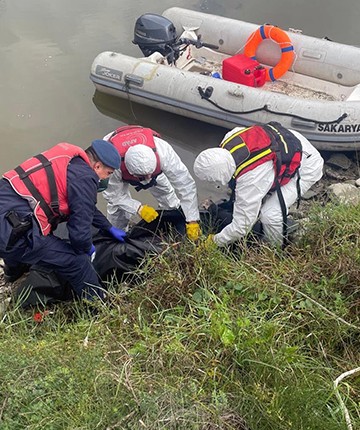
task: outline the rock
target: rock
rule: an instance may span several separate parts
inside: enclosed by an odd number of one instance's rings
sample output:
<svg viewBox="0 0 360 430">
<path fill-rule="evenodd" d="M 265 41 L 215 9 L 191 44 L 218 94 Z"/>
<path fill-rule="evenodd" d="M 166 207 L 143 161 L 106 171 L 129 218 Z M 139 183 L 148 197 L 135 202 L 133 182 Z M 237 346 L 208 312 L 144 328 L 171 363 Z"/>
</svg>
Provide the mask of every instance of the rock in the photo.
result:
<svg viewBox="0 0 360 430">
<path fill-rule="evenodd" d="M 306 193 L 301 196 L 301 199 L 305 200 L 309 200 L 313 198 L 318 195 L 319 192 L 316 191 L 312 189 L 311 189 L 306 192 Z"/>
<path fill-rule="evenodd" d="M 348 179 L 349 179 L 348 176 L 345 175 L 345 173 L 340 173 L 337 171 L 328 166 L 326 166 L 325 169 L 325 175 L 329 178 L 334 179 L 338 181 L 344 181 Z"/>
<path fill-rule="evenodd" d="M 355 181 L 355 185 L 358 187 L 360 187 L 360 178 Z"/>
<path fill-rule="evenodd" d="M 345 154 L 341 153 L 335 153 L 330 156 L 326 163 L 329 166 L 344 170 L 348 170 L 351 166 L 352 162 Z"/>
<path fill-rule="evenodd" d="M 19 280 L 18 280 L 13 283 L 11 283 L 5 282 L 3 269 L 4 263 L 2 259 L 0 259 L 0 309 L 1 307 L 1 303 L 3 303 L 4 299 L 8 298 L 11 294 L 17 287 L 24 277 L 19 278 Z"/>
<path fill-rule="evenodd" d="M 356 181 L 353 179 L 347 179 L 349 180 L 345 180 L 344 183 L 354 185 L 352 186 L 356 186 Z"/>
<path fill-rule="evenodd" d="M 0 302 L 0 320 L 1 322 L 3 318 L 11 301 L 11 299 L 12 298 L 8 297 L 6 299 Z"/>
<path fill-rule="evenodd" d="M 338 184 L 333 184 L 329 186 L 329 190 L 341 203 L 348 204 L 356 205 L 360 203 L 360 189 L 354 185 L 345 183 L 336 183 Z"/>
</svg>

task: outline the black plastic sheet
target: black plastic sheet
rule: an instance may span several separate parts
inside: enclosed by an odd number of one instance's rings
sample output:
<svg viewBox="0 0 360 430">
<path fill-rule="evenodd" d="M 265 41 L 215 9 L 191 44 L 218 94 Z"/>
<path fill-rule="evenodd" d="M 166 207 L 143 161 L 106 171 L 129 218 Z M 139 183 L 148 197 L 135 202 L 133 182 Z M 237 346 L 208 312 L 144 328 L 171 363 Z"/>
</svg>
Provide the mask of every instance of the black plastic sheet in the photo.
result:
<svg viewBox="0 0 360 430">
<path fill-rule="evenodd" d="M 106 232 L 95 231 L 93 240 L 96 250 L 96 254 L 93 265 L 101 280 L 106 281 L 109 276 L 115 275 L 119 281 L 124 274 L 131 274 L 149 253 L 156 254 L 161 252 L 170 235 L 183 235 L 185 231 L 185 219 L 181 211 L 177 210 L 159 211 L 159 216 L 155 221 L 148 223 L 141 221 L 133 227 L 127 236 L 124 243 L 119 242 Z M 32 305 L 52 303 L 72 299 L 73 295 L 70 285 L 51 269 L 36 265 L 31 268 L 28 276 L 19 286 L 15 292 L 15 299 L 20 301 L 22 307 L 27 307 Z"/>
</svg>

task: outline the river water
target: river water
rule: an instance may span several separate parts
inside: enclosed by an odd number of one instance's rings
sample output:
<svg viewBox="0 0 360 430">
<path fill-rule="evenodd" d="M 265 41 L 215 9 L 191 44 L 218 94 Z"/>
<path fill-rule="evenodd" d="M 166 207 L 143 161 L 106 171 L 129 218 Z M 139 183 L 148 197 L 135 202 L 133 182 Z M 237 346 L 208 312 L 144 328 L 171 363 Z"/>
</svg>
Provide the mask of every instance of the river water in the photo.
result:
<svg viewBox="0 0 360 430">
<path fill-rule="evenodd" d="M 204 148 L 217 145 L 224 133 L 224 129 L 138 105 L 96 93 L 89 77 L 90 66 L 96 55 L 103 51 L 119 51 L 128 55 L 141 56 L 139 48 L 132 43 L 134 24 L 138 16 L 148 12 L 161 14 L 166 8 L 176 6 L 235 18 L 260 24 L 269 23 L 285 29 L 292 28 L 301 29 L 304 34 L 322 37 L 326 36 L 335 41 L 360 45 L 358 26 L 360 19 L 360 0 L 315 0 L 304 2 L 289 0 L 133 0 L 0 0 L 0 137 L 0 173 L 8 170 L 25 159 L 61 141 L 66 141 L 86 148 L 93 139 L 100 138 L 116 127 L 126 124 L 139 124 L 152 127 L 161 133 L 173 146 L 191 170 L 194 158 Z M 202 182 L 198 185 L 200 199 L 210 196 L 213 190 Z"/>
</svg>

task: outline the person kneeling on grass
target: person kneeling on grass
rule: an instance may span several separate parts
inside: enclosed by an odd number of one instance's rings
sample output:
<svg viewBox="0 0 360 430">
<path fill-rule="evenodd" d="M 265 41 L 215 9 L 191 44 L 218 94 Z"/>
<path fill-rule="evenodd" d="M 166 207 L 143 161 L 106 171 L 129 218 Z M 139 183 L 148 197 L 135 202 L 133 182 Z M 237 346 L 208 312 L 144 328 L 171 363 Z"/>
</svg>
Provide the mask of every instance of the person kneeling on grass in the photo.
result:
<svg viewBox="0 0 360 430">
<path fill-rule="evenodd" d="M 119 241 L 125 241 L 125 232 L 111 225 L 107 219 L 96 207 L 99 180 L 108 178 L 120 165 L 120 157 L 113 145 L 103 140 L 95 140 L 85 151 L 79 147 L 68 143 L 61 143 L 27 160 L 14 169 L 4 173 L 0 183 L 0 255 L 5 263 L 4 272 L 6 281 L 13 282 L 23 274 L 28 267 L 35 264 L 53 269 L 59 275 L 69 282 L 76 295 L 91 300 L 103 296 L 101 284 L 89 258 L 94 255 L 95 248 L 92 242 L 92 226 L 108 232 Z M 66 221 L 69 235 L 69 243 L 52 234 L 58 223 Z"/>
<path fill-rule="evenodd" d="M 181 208 L 185 218 L 184 226 L 189 239 L 195 241 L 199 238 L 201 232 L 199 224 L 199 214 L 197 192 L 195 182 L 184 164 L 169 143 L 162 139 L 159 134 L 148 128 L 143 128 L 139 126 L 120 127 L 103 138 L 112 143 L 119 152 L 122 162 L 119 170 L 116 170 L 110 179 L 107 188 L 103 194 L 107 202 L 107 212 L 109 220 L 116 226 L 120 228 L 126 228 L 132 215 L 137 214 L 147 222 L 153 222 L 159 214 L 152 206 L 144 205 L 130 195 L 130 185 L 134 186 L 136 191 L 148 189 L 158 202 L 161 209 L 169 210 Z"/>
</svg>

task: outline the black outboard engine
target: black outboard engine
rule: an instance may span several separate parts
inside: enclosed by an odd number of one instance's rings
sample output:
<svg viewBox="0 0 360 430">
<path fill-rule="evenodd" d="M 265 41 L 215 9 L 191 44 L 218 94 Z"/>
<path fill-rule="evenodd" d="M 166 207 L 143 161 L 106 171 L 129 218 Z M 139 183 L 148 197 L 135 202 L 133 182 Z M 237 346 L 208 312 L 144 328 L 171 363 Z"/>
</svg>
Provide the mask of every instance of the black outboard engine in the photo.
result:
<svg viewBox="0 0 360 430">
<path fill-rule="evenodd" d="M 163 16 L 155 14 L 148 13 L 139 17 L 136 22 L 134 30 L 134 38 L 133 43 L 138 45 L 144 55 L 148 56 L 157 51 L 166 57 L 174 52 L 174 46 L 177 40 L 176 29 L 172 22 Z"/>
</svg>

